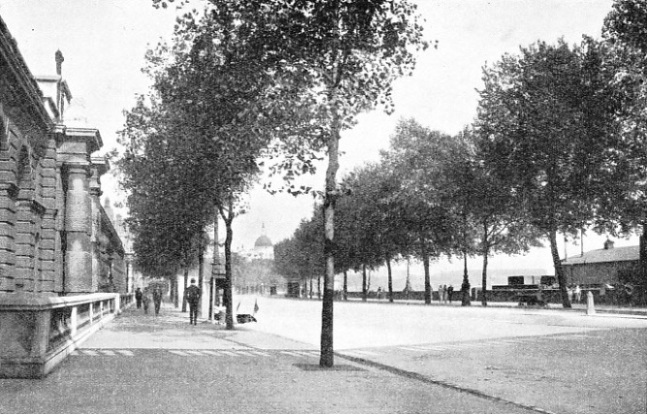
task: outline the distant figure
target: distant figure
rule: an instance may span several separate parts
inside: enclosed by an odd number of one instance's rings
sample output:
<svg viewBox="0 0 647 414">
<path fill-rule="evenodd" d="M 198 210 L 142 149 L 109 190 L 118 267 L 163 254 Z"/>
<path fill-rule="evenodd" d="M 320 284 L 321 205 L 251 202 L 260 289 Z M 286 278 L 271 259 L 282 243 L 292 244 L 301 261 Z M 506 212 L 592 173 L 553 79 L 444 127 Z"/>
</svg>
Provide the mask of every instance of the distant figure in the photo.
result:
<svg viewBox="0 0 647 414">
<path fill-rule="evenodd" d="M 445 285 L 440 285 L 438 290 L 439 294 L 439 301 L 442 303 L 444 303 L 445 299 L 446 291 Z"/>
<path fill-rule="evenodd" d="M 148 315 L 148 311 L 151 299 L 148 292 L 146 291 L 145 290 L 142 294 L 142 298 L 144 313 Z"/>
<path fill-rule="evenodd" d="M 573 300 L 573 288 L 570 286 L 568 286 L 567 289 L 567 294 L 569 302 L 572 302 Z"/>
<path fill-rule="evenodd" d="M 189 307 L 190 320 L 190 324 L 197 325 L 197 317 L 199 302 L 201 295 L 201 290 L 196 284 L 195 279 L 191 279 L 191 285 L 187 288 L 186 292 L 186 296 Z"/>
<path fill-rule="evenodd" d="M 136 305 L 137 309 L 140 309 L 142 304 L 142 300 L 143 294 L 141 290 L 141 288 L 137 288 L 135 293 Z"/>
<path fill-rule="evenodd" d="M 153 299 L 155 310 L 156 317 L 159 313 L 163 294 L 160 286 L 156 286 L 153 290 Z"/>
<path fill-rule="evenodd" d="M 576 285 L 574 292 L 575 296 L 575 299 L 577 303 L 580 303 L 581 301 L 581 289 L 579 285 Z"/>
<path fill-rule="evenodd" d="M 447 292 L 448 300 L 450 304 L 452 303 L 452 299 L 453 291 L 454 290 L 453 285 L 451 285 L 447 288 Z"/>
</svg>

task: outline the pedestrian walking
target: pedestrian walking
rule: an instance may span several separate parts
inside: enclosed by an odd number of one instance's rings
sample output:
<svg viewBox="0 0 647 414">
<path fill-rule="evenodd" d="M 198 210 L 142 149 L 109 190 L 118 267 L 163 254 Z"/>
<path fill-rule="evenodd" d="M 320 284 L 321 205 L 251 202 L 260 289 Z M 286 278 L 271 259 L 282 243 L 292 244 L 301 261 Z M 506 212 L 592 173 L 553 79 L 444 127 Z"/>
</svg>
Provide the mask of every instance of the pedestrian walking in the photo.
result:
<svg viewBox="0 0 647 414">
<path fill-rule="evenodd" d="M 572 304 L 573 298 L 573 294 L 574 292 L 572 286 L 568 286 L 567 289 L 567 294 L 569 302 L 571 302 Z"/>
<path fill-rule="evenodd" d="M 187 288 L 186 292 L 186 296 L 189 306 L 190 324 L 197 325 L 197 317 L 199 302 L 201 295 L 201 290 L 196 284 L 195 279 L 191 279 L 191 285 Z"/>
<path fill-rule="evenodd" d="M 442 304 L 443 303 L 445 302 L 446 290 L 446 286 L 444 285 L 440 285 L 439 288 L 439 300 Z"/>
<path fill-rule="evenodd" d="M 149 307 L 151 299 L 149 295 L 149 292 L 145 290 L 142 294 L 142 299 L 143 309 L 145 314 L 148 314 Z"/>
<path fill-rule="evenodd" d="M 163 294 L 160 286 L 155 286 L 154 290 L 153 291 L 153 298 L 155 313 L 156 317 L 159 313 Z"/>
<path fill-rule="evenodd" d="M 143 294 L 141 290 L 141 288 L 137 288 L 135 293 L 136 305 L 137 309 L 140 309 L 142 304 L 142 300 Z"/>
<path fill-rule="evenodd" d="M 574 292 L 575 296 L 575 299 L 577 303 L 580 303 L 581 301 L 581 289 L 579 285 L 576 285 Z"/>
<path fill-rule="evenodd" d="M 452 303 L 452 299 L 453 291 L 454 290 L 453 285 L 451 285 L 447 288 L 447 292 L 448 300 L 450 304 Z"/>
</svg>

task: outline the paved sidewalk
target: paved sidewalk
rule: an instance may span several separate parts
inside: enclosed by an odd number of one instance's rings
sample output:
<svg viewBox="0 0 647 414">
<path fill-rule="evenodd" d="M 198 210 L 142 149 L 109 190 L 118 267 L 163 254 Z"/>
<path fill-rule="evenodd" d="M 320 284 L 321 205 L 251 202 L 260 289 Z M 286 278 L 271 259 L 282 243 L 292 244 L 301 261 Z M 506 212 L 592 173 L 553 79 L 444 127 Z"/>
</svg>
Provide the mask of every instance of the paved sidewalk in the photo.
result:
<svg viewBox="0 0 647 414">
<path fill-rule="evenodd" d="M 130 309 L 91 338 L 44 380 L 0 380 L 0 413 L 25 414 L 156 413 L 405 413 L 526 413 L 541 412 L 484 396 L 480 396 L 379 369 L 372 366 L 338 358 L 334 369 L 323 370 L 318 367 L 318 351 L 311 346 L 249 329 L 240 324 L 235 331 L 226 331 L 223 326 L 203 322 L 195 326 L 189 325 L 187 316 L 166 305 L 160 316 L 144 315 L 140 310 Z"/>
</svg>

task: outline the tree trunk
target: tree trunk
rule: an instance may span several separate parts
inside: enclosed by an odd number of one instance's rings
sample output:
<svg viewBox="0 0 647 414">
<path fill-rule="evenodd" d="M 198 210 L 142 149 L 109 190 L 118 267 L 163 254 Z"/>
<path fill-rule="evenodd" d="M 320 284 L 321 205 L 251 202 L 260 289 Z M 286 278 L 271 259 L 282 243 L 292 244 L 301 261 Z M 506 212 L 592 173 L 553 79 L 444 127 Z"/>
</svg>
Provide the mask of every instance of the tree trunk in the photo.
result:
<svg viewBox="0 0 647 414">
<path fill-rule="evenodd" d="M 322 296 L 321 287 L 321 277 L 319 276 L 317 276 L 317 289 L 318 287 L 317 295 L 319 300 L 320 300 Z"/>
<path fill-rule="evenodd" d="M 203 258 L 204 251 L 204 247 L 201 241 L 199 246 L 198 265 L 198 284 L 201 293 L 203 292 L 204 274 L 203 268 L 204 262 L 204 256 Z M 202 317 L 202 312 L 203 294 L 201 294 L 199 299 L 199 303 L 197 313 L 197 317 Z"/>
<path fill-rule="evenodd" d="M 213 234 L 214 239 L 212 263 L 210 300 L 209 309 L 209 320 L 213 321 L 215 309 L 215 306 L 219 306 L 217 283 L 217 279 L 220 275 L 220 267 L 219 244 L 218 225 L 219 221 L 218 212 L 215 216 L 213 223 L 214 227 Z"/>
<path fill-rule="evenodd" d="M 347 272 L 348 271 L 344 270 L 343 275 L 344 276 L 343 283 L 343 300 L 347 301 L 348 300 L 348 296 L 347 281 L 348 281 Z"/>
<path fill-rule="evenodd" d="M 227 330 L 234 330 L 233 303 L 232 280 L 232 255 L 231 248 L 233 240 L 233 233 L 232 224 L 234 215 L 233 208 L 233 195 L 230 193 L 228 203 L 228 210 L 220 208 L 221 217 L 223 218 L 226 227 L 225 252 L 225 277 L 223 293 L 223 300 L 226 310 L 226 316 L 225 318 Z"/>
<path fill-rule="evenodd" d="M 188 286 L 188 282 L 189 266 L 185 265 L 183 276 L 184 280 L 183 281 L 183 290 L 182 305 L 181 312 L 186 312 L 187 308 L 186 292 Z"/>
<path fill-rule="evenodd" d="M 481 301 L 483 307 L 487 306 L 487 271 L 488 259 L 489 249 L 486 242 L 485 244 L 484 242 L 483 257 L 482 282 L 482 296 Z"/>
<path fill-rule="evenodd" d="M 322 308 L 321 346 L 320 367 L 332 367 L 334 363 L 333 330 L 334 280 L 335 273 L 334 262 L 334 219 L 336 196 L 336 175 L 339 168 L 339 144 L 341 124 L 338 113 L 333 110 L 333 116 L 330 134 L 327 147 L 329 160 L 326 175 L 324 206 L 324 228 L 325 232 L 324 255 L 326 262 L 326 271 L 324 281 L 324 294 Z M 331 93 L 332 101 L 336 97 Z"/>
<path fill-rule="evenodd" d="M 640 253 L 639 254 L 640 266 L 641 284 L 647 284 L 647 223 L 643 223 L 642 228 L 643 226 L 643 231 L 641 236 L 639 240 L 639 249 Z"/>
<path fill-rule="evenodd" d="M 366 266 L 362 264 L 362 272 L 363 276 L 362 283 L 362 301 L 366 302 L 368 297 L 367 275 L 366 270 Z"/>
<path fill-rule="evenodd" d="M 179 307 L 179 283 L 177 275 L 174 275 L 172 278 L 171 286 L 174 307 L 177 308 Z"/>
<path fill-rule="evenodd" d="M 550 229 L 549 234 L 551 253 L 556 275 L 559 283 L 563 306 L 565 308 L 571 308 L 571 304 L 568 296 L 567 287 L 567 281 L 560 261 L 559 254 L 557 247 L 557 229 Z"/>
<path fill-rule="evenodd" d="M 430 269 L 429 256 L 425 239 L 422 236 L 421 241 L 421 254 L 423 263 L 425 282 L 425 294 L 424 298 L 425 304 L 431 304 L 431 292 L 430 273 Z"/>
<path fill-rule="evenodd" d="M 313 297 L 314 290 L 313 285 L 313 279 L 314 278 L 310 277 L 309 298 L 312 299 Z"/>
<path fill-rule="evenodd" d="M 392 274 L 391 263 L 390 258 L 387 257 L 386 260 L 388 275 L 388 284 L 389 298 L 389 302 L 393 303 L 393 295 L 392 278 Z"/>
</svg>

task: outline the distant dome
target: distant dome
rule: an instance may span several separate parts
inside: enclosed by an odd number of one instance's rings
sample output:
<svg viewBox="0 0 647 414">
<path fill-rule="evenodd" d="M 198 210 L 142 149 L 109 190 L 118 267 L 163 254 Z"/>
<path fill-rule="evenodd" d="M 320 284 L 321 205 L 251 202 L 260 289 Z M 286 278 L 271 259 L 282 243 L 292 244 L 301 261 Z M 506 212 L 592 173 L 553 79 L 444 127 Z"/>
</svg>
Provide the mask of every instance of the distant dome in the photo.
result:
<svg viewBox="0 0 647 414">
<path fill-rule="evenodd" d="M 254 247 L 257 248 L 267 247 L 271 247 L 273 246 L 271 241 L 267 236 L 263 235 L 261 235 L 256 241 Z"/>
</svg>

